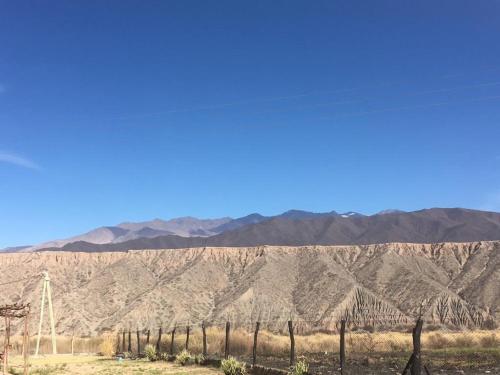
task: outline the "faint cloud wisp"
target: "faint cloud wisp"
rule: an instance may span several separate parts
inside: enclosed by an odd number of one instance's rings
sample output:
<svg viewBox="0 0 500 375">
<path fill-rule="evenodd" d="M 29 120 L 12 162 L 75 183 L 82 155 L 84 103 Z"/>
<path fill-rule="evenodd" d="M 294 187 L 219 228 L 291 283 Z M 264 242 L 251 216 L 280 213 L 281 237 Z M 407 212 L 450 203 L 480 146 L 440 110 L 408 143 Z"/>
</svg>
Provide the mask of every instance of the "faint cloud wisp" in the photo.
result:
<svg viewBox="0 0 500 375">
<path fill-rule="evenodd" d="M 8 152 L 0 151 L 0 162 L 8 163 L 14 165 L 25 168 L 37 170 L 41 170 L 40 166 L 31 160 L 16 154 Z"/>
</svg>

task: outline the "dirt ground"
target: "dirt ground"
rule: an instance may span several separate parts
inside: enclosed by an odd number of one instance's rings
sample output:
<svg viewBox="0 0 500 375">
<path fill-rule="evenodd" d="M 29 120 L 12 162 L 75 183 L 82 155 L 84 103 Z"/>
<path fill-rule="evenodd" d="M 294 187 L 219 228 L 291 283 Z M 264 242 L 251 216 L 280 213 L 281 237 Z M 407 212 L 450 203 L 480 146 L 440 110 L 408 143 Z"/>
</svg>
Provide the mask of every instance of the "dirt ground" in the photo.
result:
<svg viewBox="0 0 500 375">
<path fill-rule="evenodd" d="M 457 351 L 435 351 L 431 353 L 422 352 L 422 364 L 428 367 L 431 374 L 449 375 L 454 374 L 474 375 L 485 374 L 500 374 L 500 348 L 499 349 L 475 351 L 474 349 Z M 411 353 L 373 353 L 369 356 L 360 356 L 356 358 L 348 358 L 344 373 L 350 375 L 370 375 L 393 374 L 401 374 Z M 331 353 L 308 354 L 307 360 L 309 364 L 310 372 L 316 375 L 327 375 L 340 374 L 338 356 Z M 259 365 L 283 369 L 289 368 L 289 360 L 285 358 L 261 358 L 257 361 Z M 246 361 L 250 359 L 240 358 Z"/>
<path fill-rule="evenodd" d="M 61 355 L 57 355 L 30 359 L 31 368 L 29 374 L 36 375 L 64 375 L 68 374 L 85 375 L 95 374 L 110 375 L 120 374 L 129 375 L 218 375 L 222 373 L 217 369 L 209 367 L 189 366 L 184 367 L 176 364 L 161 361 L 155 362 L 150 362 L 146 360 L 124 360 L 120 361 L 101 357 L 81 355 L 82 356 Z M 22 374 L 21 361 L 21 357 L 12 357 L 9 368 L 11 374 Z"/>
<path fill-rule="evenodd" d="M 91 374 L 116 375 L 120 374 L 131 375 L 222 375 L 221 371 L 212 367 L 203 367 L 191 365 L 185 367 L 169 362 L 160 361 L 156 362 L 150 362 L 146 360 L 118 360 L 89 355 L 56 355 L 37 358 L 30 358 L 31 369 L 29 374 L 36 375 L 64 375 L 69 374 L 84 375 Z M 472 350 L 457 352 L 445 352 L 423 353 L 423 364 L 427 366 L 432 374 L 448 375 L 455 374 L 471 375 L 488 374 L 500 374 L 500 354 L 498 350 L 478 352 Z M 405 353 L 386 355 L 358 358 L 348 358 L 345 374 L 350 375 L 362 375 L 400 374 L 405 365 L 408 358 Z M 306 358 L 310 366 L 310 372 L 316 375 L 340 374 L 338 360 L 329 353 L 310 355 Z M 289 365 L 288 358 L 264 358 L 260 357 L 257 362 L 263 366 L 283 369 L 287 369 Z M 22 374 L 21 357 L 11 357 L 9 369 L 11 374 Z M 249 358 L 239 358 L 243 360 L 249 362 Z"/>
</svg>

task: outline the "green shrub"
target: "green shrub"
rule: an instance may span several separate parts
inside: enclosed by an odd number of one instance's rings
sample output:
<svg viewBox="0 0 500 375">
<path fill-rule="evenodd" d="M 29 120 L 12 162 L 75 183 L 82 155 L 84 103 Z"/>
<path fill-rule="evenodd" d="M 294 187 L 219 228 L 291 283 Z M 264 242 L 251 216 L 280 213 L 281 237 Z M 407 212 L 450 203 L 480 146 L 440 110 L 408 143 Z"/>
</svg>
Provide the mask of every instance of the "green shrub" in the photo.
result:
<svg viewBox="0 0 500 375">
<path fill-rule="evenodd" d="M 186 350 L 185 349 L 178 354 L 177 353 L 176 359 L 176 363 L 177 363 L 183 366 L 189 363 L 189 362 L 192 358 L 191 354 Z"/>
<path fill-rule="evenodd" d="M 144 351 L 146 358 L 150 361 L 156 361 L 158 358 L 155 346 L 149 344 L 145 347 Z"/>
<path fill-rule="evenodd" d="M 159 353 L 158 355 L 158 359 L 164 361 L 168 361 L 170 356 L 168 353 Z"/>
<path fill-rule="evenodd" d="M 205 363 L 205 356 L 202 354 L 198 354 L 194 356 L 194 360 L 195 364 L 202 365 Z"/>
<path fill-rule="evenodd" d="M 300 359 L 296 362 L 295 366 L 292 367 L 290 373 L 289 371 L 289 375 L 303 375 L 308 374 L 309 368 L 309 366 L 305 358 L 298 358 Z"/>
<path fill-rule="evenodd" d="M 228 359 L 222 360 L 221 364 L 221 368 L 224 374 L 227 375 L 246 375 L 246 368 L 244 363 L 240 362 L 233 357 L 229 356 Z"/>
</svg>

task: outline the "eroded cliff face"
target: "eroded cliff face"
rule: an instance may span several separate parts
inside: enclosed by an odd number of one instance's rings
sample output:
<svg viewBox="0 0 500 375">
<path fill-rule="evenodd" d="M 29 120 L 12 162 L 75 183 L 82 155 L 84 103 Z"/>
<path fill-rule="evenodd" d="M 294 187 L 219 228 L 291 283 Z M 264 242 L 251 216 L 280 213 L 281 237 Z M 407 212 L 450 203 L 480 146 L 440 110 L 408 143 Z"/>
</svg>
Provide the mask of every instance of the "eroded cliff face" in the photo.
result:
<svg viewBox="0 0 500 375">
<path fill-rule="evenodd" d="M 413 318 L 423 301 L 426 307 L 426 318 L 457 323 L 454 314 L 459 314 L 464 324 L 479 324 L 486 319 L 499 319 L 500 287 L 500 242 L 475 242 L 470 243 L 410 244 L 404 243 L 358 246 L 332 246 L 225 248 L 208 248 L 165 250 L 145 250 L 106 253 L 54 252 L 0 254 L 0 284 L 23 278 L 28 279 L 2 287 L 0 303 L 30 302 L 35 317 L 39 312 L 41 287 L 40 272 L 47 270 L 51 276 L 58 333 L 91 334 L 105 330 L 138 325 L 146 328 L 167 327 L 179 322 L 223 321 L 229 318 L 234 322 L 265 321 L 285 321 L 291 316 L 312 325 L 327 326 L 346 314 L 354 320 L 363 317 L 391 317 L 395 322 Z"/>
</svg>

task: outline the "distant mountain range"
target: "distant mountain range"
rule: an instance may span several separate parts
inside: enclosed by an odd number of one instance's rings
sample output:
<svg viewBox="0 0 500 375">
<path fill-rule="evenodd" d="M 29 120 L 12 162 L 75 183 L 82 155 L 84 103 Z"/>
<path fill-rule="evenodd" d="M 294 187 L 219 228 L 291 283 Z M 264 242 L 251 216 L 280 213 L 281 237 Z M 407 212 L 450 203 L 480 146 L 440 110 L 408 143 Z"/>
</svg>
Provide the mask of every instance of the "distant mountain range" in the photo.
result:
<svg viewBox="0 0 500 375">
<path fill-rule="evenodd" d="M 43 250 L 85 251 L 90 252 L 113 251 L 123 251 L 135 249 L 170 249 L 194 247 L 236 247 L 270 245 L 303 246 L 308 245 L 355 245 L 397 242 L 425 243 L 500 240 L 500 213 L 457 208 L 433 208 L 410 212 L 388 210 L 369 216 L 354 212 L 340 213 L 334 212 L 318 213 L 296 210 L 291 210 L 276 216 L 264 216 L 256 213 L 240 218 L 199 219 L 191 217 L 178 218 L 166 221 L 159 219 L 136 223 L 128 222 L 113 226 L 98 228 L 84 234 L 65 239 L 47 242 L 34 246 L 3 249 L 8 252 L 27 252 Z"/>
</svg>

